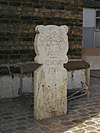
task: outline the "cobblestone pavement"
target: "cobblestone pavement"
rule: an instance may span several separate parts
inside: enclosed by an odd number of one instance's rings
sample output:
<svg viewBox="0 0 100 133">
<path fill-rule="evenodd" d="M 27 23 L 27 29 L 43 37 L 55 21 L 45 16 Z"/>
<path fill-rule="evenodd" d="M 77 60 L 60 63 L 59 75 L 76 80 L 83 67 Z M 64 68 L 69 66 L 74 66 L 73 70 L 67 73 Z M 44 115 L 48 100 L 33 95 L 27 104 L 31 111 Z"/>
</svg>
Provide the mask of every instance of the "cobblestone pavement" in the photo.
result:
<svg viewBox="0 0 100 133">
<path fill-rule="evenodd" d="M 0 133 L 100 133 L 100 79 L 99 79 L 92 77 L 91 80 L 91 85 L 90 89 L 91 91 L 91 95 L 88 99 L 88 97 L 84 97 L 68 102 L 68 114 L 64 116 L 38 121 L 34 120 L 33 112 L 33 108 L 29 108 L 24 105 L 21 101 L 20 98 L 14 99 L 4 99 L 0 101 Z"/>
</svg>

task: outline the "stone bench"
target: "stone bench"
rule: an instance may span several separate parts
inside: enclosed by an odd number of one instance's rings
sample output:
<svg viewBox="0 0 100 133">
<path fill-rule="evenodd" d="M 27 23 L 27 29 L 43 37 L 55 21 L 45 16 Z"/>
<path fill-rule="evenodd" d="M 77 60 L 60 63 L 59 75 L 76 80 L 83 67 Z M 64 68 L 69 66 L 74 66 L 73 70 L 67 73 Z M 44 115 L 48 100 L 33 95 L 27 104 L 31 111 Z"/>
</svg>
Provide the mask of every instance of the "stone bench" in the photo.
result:
<svg viewBox="0 0 100 133">
<path fill-rule="evenodd" d="M 90 89 L 89 91 L 90 87 L 89 88 L 90 84 L 90 65 L 86 62 L 82 60 L 78 61 L 70 61 L 66 64 L 64 64 L 64 66 L 68 71 L 68 81 L 67 85 L 68 89 L 67 93 L 68 95 L 68 100 L 70 100 L 81 97 L 82 96 L 90 96 Z"/>
<path fill-rule="evenodd" d="M 9 66 L 5 65 L 1 65 L 0 68 L 0 77 L 3 79 L 4 76 L 6 76 L 8 80 L 6 81 L 10 80 L 13 81 L 13 78 L 16 77 L 17 74 L 19 78 L 19 86 L 22 87 L 20 91 L 20 95 L 21 93 L 21 92 L 26 95 L 30 94 L 28 93 L 33 93 L 33 87 L 32 80 L 33 80 L 34 72 L 40 65 L 34 62 L 28 62 L 24 63 L 21 63 L 13 64 Z M 69 92 L 70 90 L 75 92 L 75 89 L 81 88 L 81 80 L 83 80 L 83 83 L 85 78 L 86 82 L 86 83 L 89 88 L 90 78 L 90 71 L 89 67 L 90 68 L 89 64 L 84 61 L 70 61 L 66 64 L 64 64 L 64 67 L 67 69 L 68 73 L 68 88 Z M 75 79 L 78 74 L 83 74 L 83 78 L 82 79 L 78 78 L 77 77 L 78 81 L 75 81 Z M 10 82 L 9 88 L 13 86 L 12 82 Z M 74 82 L 73 87 L 71 82 L 73 82 L 73 78 L 74 78 Z M 15 84 L 15 88 L 14 89 L 18 90 L 17 86 Z M 14 96 L 14 97 L 18 96 L 17 91 L 15 95 Z M 3 86 L 3 88 L 7 89 L 7 86 Z M 29 86 L 26 86 L 27 82 Z M 23 87 L 26 87 L 24 86 L 28 87 L 28 89 Z M 27 78 L 28 76 L 28 80 L 26 83 Z M 25 79 L 25 83 L 24 81 L 23 79 Z M 9 90 L 5 90 L 5 92 L 7 91 Z M 76 87 L 74 86 L 77 85 Z M 31 86 L 30 84 L 31 84 L 32 84 Z M 10 97 L 9 95 L 8 97 Z M 5 96 L 4 97 L 5 99 Z"/>
<path fill-rule="evenodd" d="M 33 88 L 32 79 L 34 71 L 38 68 L 39 65 L 37 63 L 33 62 L 28 62 L 24 63 L 20 63 L 12 64 L 9 65 L 5 64 L 0 66 L 0 88 L 1 86 L 0 93 L 0 98 L 3 98 L 16 97 L 20 95 L 25 92 L 26 94 L 26 92 L 31 93 L 29 92 L 33 93 Z"/>
</svg>

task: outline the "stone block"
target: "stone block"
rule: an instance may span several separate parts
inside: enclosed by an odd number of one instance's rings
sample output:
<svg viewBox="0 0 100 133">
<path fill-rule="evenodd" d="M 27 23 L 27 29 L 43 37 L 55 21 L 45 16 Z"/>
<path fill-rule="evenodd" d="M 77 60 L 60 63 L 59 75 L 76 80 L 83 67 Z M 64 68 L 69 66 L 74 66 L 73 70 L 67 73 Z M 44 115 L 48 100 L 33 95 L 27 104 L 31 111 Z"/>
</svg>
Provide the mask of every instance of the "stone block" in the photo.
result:
<svg viewBox="0 0 100 133">
<path fill-rule="evenodd" d="M 39 68 L 34 71 L 34 115 L 35 119 L 39 120 L 40 119 L 50 118 L 51 117 L 63 115 L 67 113 L 67 71 L 63 66 L 63 64 L 68 62 L 68 58 L 66 54 L 67 54 L 68 48 L 68 38 L 67 34 L 68 30 L 67 26 L 57 26 L 51 25 L 45 26 L 41 25 L 36 27 L 36 35 L 34 45 L 35 51 L 36 53 L 35 62 L 42 65 Z"/>
</svg>

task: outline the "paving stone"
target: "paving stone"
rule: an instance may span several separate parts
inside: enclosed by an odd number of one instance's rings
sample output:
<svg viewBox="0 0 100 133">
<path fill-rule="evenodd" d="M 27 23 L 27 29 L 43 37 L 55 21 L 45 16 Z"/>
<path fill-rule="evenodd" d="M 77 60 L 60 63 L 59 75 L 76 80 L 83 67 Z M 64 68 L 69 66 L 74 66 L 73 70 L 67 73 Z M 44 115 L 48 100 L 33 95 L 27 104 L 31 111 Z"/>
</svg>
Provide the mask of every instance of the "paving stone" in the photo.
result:
<svg viewBox="0 0 100 133">
<path fill-rule="evenodd" d="M 91 126 L 87 127 L 84 129 L 91 131 L 95 130 L 95 127 Z"/>
<path fill-rule="evenodd" d="M 4 120 L 4 118 L 1 122 L 1 124 L 3 124 L 14 123 L 16 121 L 14 119 L 8 120 Z"/>
<path fill-rule="evenodd" d="M 31 128 L 29 133 L 42 133 L 42 130 L 41 132 L 40 128 Z"/>
<path fill-rule="evenodd" d="M 27 116 L 27 119 L 34 119 L 34 115 L 30 114 L 32 115 Z"/>
<path fill-rule="evenodd" d="M 95 130 L 99 132 L 100 132 L 100 126 L 99 129 Z"/>
<path fill-rule="evenodd" d="M 84 129 L 81 129 L 73 131 L 73 133 L 85 133 L 85 130 Z"/>
<path fill-rule="evenodd" d="M 98 114 L 98 112 L 94 111 L 90 112 L 88 113 L 90 114 Z"/>
<path fill-rule="evenodd" d="M 37 122 L 33 119 L 27 119 L 27 124 L 32 124 L 30 123 L 35 124 L 39 123 L 38 124 L 40 123 L 38 122 Z"/>
<path fill-rule="evenodd" d="M 49 132 L 50 130 L 51 129 L 45 126 L 43 126 L 39 128 L 41 129 L 41 130 L 45 132 Z"/>
<path fill-rule="evenodd" d="M 24 125 L 27 125 L 27 122 L 23 121 L 18 121 L 20 122 L 16 122 L 16 127 Z"/>
<path fill-rule="evenodd" d="M 13 129 L 5 129 L 7 130 L 2 130 L 1 133 L 14 133 L 15 130 Z"/>
<path fill-rule="evenodd" d="M 40 130 L 36 129 L 29 129 L 23 132 L 24 133 L 42 133 Z M 15 132 L 18 133 L 20 132 Z"/>
<path fill-rule="evenodd" d="M 80 117 L 85 117 L 90 115 L 87 113 L 80 113 Z"/>
<path fill-rule="evenodd" d="M 4 112 L 0 115 L 4 116 L 8 116 L 15 115 L 11 112 Z"/>
<path fill-rule="evenodd" d="M 81 119 L 83 122 L 91 118 L 87 116 L 83 117 L 81 117 Z"/>
<path fill-rule="evenodd" d="M 73 115 L 69 116 L 69 120 L 73 120 L 79 118 L 80 118 L 80 116 L 75 114 L 76 115 L 71 114 Z"/>
<path fill-rule="evenodd" d="M 21 131 L 17 131 L 14 133 L 27 133 L 27 130 L 19 130 Z"/>
<path fill-rule="evenodd" d="M 25 121 L 27 119 L 24 117 L 20 118 L 15 119 L 18 121 Z"/>
<path fill-rule="evenodd" d="M 15 130 L 20 130 L 18 131 L 23 130 L 27 130 L 27 127 L 25 126 L 20 126 L 15 128 L 17 129 Z"/>
<path fill-rule="evenodd" d="M 80 119 L 75 119 L 71 121 L 74 123 L 82 123 L 82 120 Z"/>
<path fill-rule="evenodd" d="M 54 123 L 47 126 L 52 129 L 59 129 L 65 127 L 63 125 L 59 124 L 56 123 L 55 125 Z"/>
<path fill-rule="evenodd" d="M 69 121 L 63 121 L 65 122 L 61 122 L 61 124 L 66 126 L 73 125 L 75 124 Z"/>
<path fill-rule="evenodd" d="M 82 128 L 86 127 L 86 125 L 82 123 L 82 124 L 77 125 L 78 128 Z"/>
<path fill-rule="evenodd" d="M 87 109 L 78 109 L 77 111 L 80 113 L 84 113 L 88 111 Z"/>
<path fill-rule="evenodd" d="M 49 125 L 50 123 L 50 121 L 48 120 L 41 120 L 39 123 L 42 125 Z"/>
<path fill-rule="evenodd" d="M 76 110 L 71 110 L 73 111 L 69 111 L 68 114 L 77 114 L 79 112 Z"/>
<path fill-rule="evenodd" d="M 66 131 L 63 133 L 71 133 L 73 132 Z"/>
<path fill-rule="evenodd" d="M 96 123 L 92 121 L 89 121 L 84 123 L 87 125 L 94 125 Z"/>
<path fill-rule="evenodd" d="M 58 129 L 60 130 L 56 130 L 49 132 L 52 133 L 64 133 L 64 130 L 62 129 Z"/>
<path fill-rule="evenodd" d="M 10 129 L 8 128 L 12 129 L 16 126 L 15 123 L 7 123 L 9 124 L 5 124 L 1 125 L 1 127 L 3 130 Z"/>
<path fill-rule="evenodd" d="M 88 132 L 91 133 L 98 133 L 95 131 L 90 131 L 92 132 Z"/>
<path fill-rule="evenodd" d="M 8 120 L 14 118 L 11 116 L 7 116 L 3 117 L 3 119 Z"/>
<path fill-rule="evenodd" d="M 100 128 L 100 124 L 95 124 L 94 127 L 96 128 Z"/>
<path fill-rule="evenodd" d="M 72 133 L 74 131 L 80 129 L 76 127 L 73 127 L 66 130 L 67 131 Z"/>
<path fill-rule="evenodd" d="M 97 116 L 97 114 L 90 114 L 88 115 L 92 118 Z"/>
<path fill-rule="evenodd" d="M 29 123 L 31 124 L 27 123 L 27 127 L 30 128 L 39 128 L 41 126 L 39 124 L 33 123 Z"/>
</svg>

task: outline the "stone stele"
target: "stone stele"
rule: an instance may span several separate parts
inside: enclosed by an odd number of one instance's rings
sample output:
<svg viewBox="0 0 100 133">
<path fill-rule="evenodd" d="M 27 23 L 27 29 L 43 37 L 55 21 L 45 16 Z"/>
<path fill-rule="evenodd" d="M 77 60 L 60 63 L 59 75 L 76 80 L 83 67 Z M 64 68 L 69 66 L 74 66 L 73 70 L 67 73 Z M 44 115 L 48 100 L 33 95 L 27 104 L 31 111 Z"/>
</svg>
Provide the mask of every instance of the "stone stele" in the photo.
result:
<svg viewBox="0 0 100 133">
<path fill-rule="evenodd" d="M 34 71 L 34 118 L 38 120 L 66 114 L 67 110 L 67 72 L 65 68 L 64 69 L 63 64 L 68 62 L 68 58 L 66 54 L 67 54 L 68 48 L 68 38 L 67 34 L 68 30 L 68 27 L 64 25 L 62 26 L 47 25 L 47 26 L 40 25 L 35 28 L 36 34 L 34 44 L 35 51 L 36 53 L 35 62 L 42 65 L 39 68 Z"/>
</svg>

